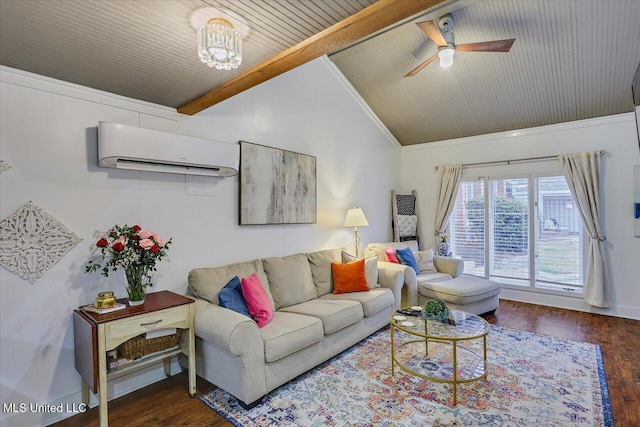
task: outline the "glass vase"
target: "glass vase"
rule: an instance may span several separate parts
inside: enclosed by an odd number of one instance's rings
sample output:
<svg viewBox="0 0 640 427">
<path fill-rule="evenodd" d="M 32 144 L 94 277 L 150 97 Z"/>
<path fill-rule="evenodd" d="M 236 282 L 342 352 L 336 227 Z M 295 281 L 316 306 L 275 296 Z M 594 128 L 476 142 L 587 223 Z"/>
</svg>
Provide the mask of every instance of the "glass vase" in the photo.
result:
<svg viewBox="0 0 640 427">
<path fill-rule="evenodd" d="M 127 290 L 129 305 L 132 306 L 138 306 L 144 304 L 146 294 L 146 290 L 149 280 L 148 276 L 144 267 L 138 266 L 131 266 L 125 269 L 125 273 L 127 282 L 126 290 Z"/>
</svg>

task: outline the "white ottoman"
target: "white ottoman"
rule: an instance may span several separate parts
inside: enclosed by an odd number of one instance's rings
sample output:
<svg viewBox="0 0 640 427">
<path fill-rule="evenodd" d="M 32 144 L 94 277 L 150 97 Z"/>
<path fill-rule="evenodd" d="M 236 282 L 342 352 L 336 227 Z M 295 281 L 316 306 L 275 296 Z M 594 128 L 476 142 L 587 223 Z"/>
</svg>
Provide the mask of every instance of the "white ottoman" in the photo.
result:
<svg viewBox="0 0 640 427">
<path fill-rule="evenodd" d="M 427 280 L 423 281 L 418 280 L 418 303 L 423 306 L 428 299 L 439 298 L 445 302 L 449 308 L 454 308 L 478 315 L 494 311 L 499 307 L 499 295 L 501 291 L 501 285 L 493 281 L 470 276 L 463 275 L 446 281 L 431 282 Z"/>
</svg>

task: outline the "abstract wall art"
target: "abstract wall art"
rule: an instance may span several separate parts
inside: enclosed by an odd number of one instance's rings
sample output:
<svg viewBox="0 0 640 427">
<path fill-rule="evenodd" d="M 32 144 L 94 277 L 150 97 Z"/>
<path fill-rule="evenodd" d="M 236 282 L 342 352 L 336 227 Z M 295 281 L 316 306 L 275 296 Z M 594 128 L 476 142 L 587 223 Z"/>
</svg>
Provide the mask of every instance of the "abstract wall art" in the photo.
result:
<svg viewBox="0 0 640 427">
<path fill-rule="evenodd" d="M 275 224 L 304 224 L 317 223 L 317 214 L 316 158 L 312 156 L 243 141 L 240 141 L 240 225 Z"/>
</svg>

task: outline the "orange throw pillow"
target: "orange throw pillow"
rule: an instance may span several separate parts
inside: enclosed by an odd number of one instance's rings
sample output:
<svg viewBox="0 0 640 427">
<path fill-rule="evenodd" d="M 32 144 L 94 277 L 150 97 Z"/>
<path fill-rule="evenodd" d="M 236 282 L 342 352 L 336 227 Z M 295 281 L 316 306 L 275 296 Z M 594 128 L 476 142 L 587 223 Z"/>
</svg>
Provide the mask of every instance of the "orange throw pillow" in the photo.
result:
<svg viewBox="0 0 640 427">
<path fill-rule="evenodd" d="M 336 294 L 365 291 L 369 291 L 366 280 L 365 273 L 365 260 L 364 259 L 346 263 L 331 263 L 334 283 L 334 289 L 333 293 Z"/>
</svg>

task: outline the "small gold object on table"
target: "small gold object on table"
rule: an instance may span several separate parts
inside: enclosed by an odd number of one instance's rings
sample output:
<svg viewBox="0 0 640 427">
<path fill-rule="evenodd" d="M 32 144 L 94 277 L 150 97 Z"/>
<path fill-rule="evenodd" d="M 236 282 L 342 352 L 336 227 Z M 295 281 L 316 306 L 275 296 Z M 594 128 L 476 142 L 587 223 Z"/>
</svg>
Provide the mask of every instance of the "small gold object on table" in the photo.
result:
<svg viewBox="0 0 640 427">
<path fill-rule="evenodd" d="M 99 292 L 94 304 L 95 308 L 101 309 L 104 308 L 111 308 L 116 306 L 116 299 L 113 292 L 109 291 L 107 292 Z"/>
<path fill-rule="evenodd" d="M 416 306 L 402 309 L 393 313 L 390 320 L 391 348 L 391 374 L 395 375 L 395 366 L 412 375 L 435 382 L 453 384 L 453 405 L 457 405 L 457 385 L 486 379 L 488 371 L 486 335 L 490 332 L 490 325 L 483 318 L 460 310 L 452 309 L 445 320 L 428 319 L 422 312 L 423 307 Z M 437 350 L 437 346 L 449 347 L 451 357 L 442 359 L 429 357 L 431 352 Z M 408 362 L 415 357 L 432 362 L 440 368 L 433 370 L 425 370 L 422 363 L 414 363 L 409 366 Z M 482 343 L 479 349 L 474 345 L 459 345 L 480 339 Z M 403 333 L 403 337 L 395 336 L 399 332 Z M 451 362 L 443 361 L 447 359 Z"/>
</svg>

